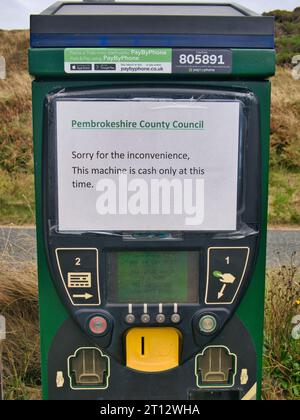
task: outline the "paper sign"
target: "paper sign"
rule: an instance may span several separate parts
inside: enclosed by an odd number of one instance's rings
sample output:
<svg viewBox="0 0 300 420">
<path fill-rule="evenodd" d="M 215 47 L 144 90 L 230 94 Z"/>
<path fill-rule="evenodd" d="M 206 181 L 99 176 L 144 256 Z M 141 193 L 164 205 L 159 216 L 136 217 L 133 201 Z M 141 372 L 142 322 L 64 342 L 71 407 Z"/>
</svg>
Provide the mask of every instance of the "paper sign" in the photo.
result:
<svg viewBox="0 0 300 420">
<path fill-rule="evenodd" d="M 240 105 L 238 101 L 181 101 L 135 100 L 129 101 L 66 100 L 57 102 L 57 153 L 58 187 L 58 219 L 60 231 L 230 231 L 236 229 Z"/>
</svg>

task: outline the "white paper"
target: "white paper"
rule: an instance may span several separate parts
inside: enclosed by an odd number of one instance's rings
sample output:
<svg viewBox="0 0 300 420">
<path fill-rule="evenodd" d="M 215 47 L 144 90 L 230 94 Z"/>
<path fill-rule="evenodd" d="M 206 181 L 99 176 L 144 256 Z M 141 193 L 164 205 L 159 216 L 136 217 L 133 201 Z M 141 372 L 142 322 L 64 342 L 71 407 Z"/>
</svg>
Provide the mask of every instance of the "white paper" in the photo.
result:
<svg viewBox="0 0 300 420">
<path fill-rule="evenodd" d="M 98 101 L 94 100 L 78 101 L 57 101 L 58 214 L 60 231 L 228 231 L 236 230 L 240 102 L 236 101 L 219 102 L 205 101 L 201 102 L 193 101 Z"/>
</svg>

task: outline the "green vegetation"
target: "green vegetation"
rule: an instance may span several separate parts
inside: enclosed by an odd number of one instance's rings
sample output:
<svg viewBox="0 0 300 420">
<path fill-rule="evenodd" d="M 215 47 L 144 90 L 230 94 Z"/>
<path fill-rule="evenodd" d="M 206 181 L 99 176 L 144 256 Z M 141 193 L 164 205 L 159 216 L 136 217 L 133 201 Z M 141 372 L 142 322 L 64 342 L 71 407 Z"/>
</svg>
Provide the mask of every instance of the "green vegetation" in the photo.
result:
<svg viewBox="0 0 300 420">
<path fill-rule="evenodd" d="M 290 267 L 282 266 L 279 269 L 268 274 L 265 319 L 265 341 L 264 364 L 265 369 L 264 380 L 264 398 L 268 400 L 300 400 L 300 340 L 296 341 L 291 337 L 292 323 L 292 318 L 299 313 L 300 281 L 299 269 L 295 266 L 292 255 Z"/>
<path fill-rule="evenodd" d="M 300 202 L 299 198 L 300 184 L 300 172 L 292 172 L 285 169 L 277 169 L 270 172 L 270 192 L 269 215 L 269 223 L 275 227 L 278 223 L 288 225 L 300 225 Z"/>
<path fill-rule="evenodd" d="M 33 171 L 31 128 L 31 82 L 27 70 L 27 52 L 29 37 L 27 31 L 0 31 L 0 54 L 6 58 L 7 66 L 7 80 L 0 80 L 0 224 L 30 224 L 34 222 L 34 204 Z"/>
<path fill-rule="evenodd" d="M 34 202 L 33 179 L 33 173 L 25 174 L 15 173 L 11 174 L 1 169 L 0 170 L 0 194 L 1 224 L 7 224 L 25 225 L 34 222 Z"/>
<path fill-rule="evenodd" d="M 269 223 L 273 225 L 281 224 L 290 225 L 299 225 L 300 221 L 300 133 L 299 129 L 300 109 L 300 80 L 296 81 L 292 78 L 290 70 L 278 67 L 276 76 L 273 79 L 271 125 L 271 143 L 270 166 L 270 190 Z"/>
<path fill-rule="evenodd" d="M 276 28 L 276 37 L 277 59 L 278 64 L 282 65 L 285 64 L 291 64 L 291 61 L 294 55 L 300 54 L 300 6 L 292 12 L 281 10 L 277 10 L 264 14 L 267 16 L 275 16 Z"/>
</svg>

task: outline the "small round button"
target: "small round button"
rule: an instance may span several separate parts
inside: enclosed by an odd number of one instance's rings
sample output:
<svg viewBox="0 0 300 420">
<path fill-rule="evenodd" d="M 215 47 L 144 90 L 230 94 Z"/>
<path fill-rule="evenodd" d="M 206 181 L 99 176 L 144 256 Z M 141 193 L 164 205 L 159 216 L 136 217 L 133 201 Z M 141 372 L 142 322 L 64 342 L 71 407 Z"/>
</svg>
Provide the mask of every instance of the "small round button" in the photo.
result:
<svg viewBox="0 0 300 420">
<path fill-rule="evenodd" d="M 157 323 L 164 323 L 166 318 L 164 314 L 157 314 L 156 319 Z"/>
<path fill-rule="evenodd" d="M 107 321 L 104 317 L 100 316 L 95 316 L 91 318 L 88 325 L 89 325 L 89 328 L 90 332 L 96 335 L 104 335 L 108 329 L 108 325 Z"/>
<path fill-rule="evenodd" d="M 181 319 L 180 315 L 177 313 L 175 313 L 171 315 L 171 321 L 174 323 L 179 323 Z"/>
<path fill-rule="evenodd" d="M 204 333 L 208 334 L 212 333 L 216 330 L 217 326 L 217 321 L 215 317 L 211 315 L 205 315 L 201 317 L 199 321 L 199 328 L 202 333 Z"/>
<path fill-rule="evenodd" d="M 135 316 L 132 314 L 127 314 L 125 318 L 126 323 L 131 324 L 135 322 Z"/>
<path fill-rule="evenodd" d="M 150 321 L 150 315 L 146 313 L 145 313 L 143 314 L 142 314 L 141 318 L 141 322 L 144 323 L 149 323 Z"/>
</svg>

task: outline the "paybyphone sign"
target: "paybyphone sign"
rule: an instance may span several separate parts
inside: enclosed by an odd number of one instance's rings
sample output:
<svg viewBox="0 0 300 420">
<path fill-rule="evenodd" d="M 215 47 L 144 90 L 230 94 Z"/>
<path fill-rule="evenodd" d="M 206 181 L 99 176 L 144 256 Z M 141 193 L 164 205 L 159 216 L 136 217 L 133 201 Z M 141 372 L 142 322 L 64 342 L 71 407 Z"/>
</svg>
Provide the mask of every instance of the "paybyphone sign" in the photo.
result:
<svg viewBox="0 0 300 420">
<path fill-rule="evenodd" d="M 58 225 L 60 231 L 146 231 L 161 230 L 166 231 L 189 230 L 221 230 L 228 231 L 236 229 L 240 102 L 196 101 L 162 101 L 64 100 L 57 102 L 57 135 Z"/>
</svg>

